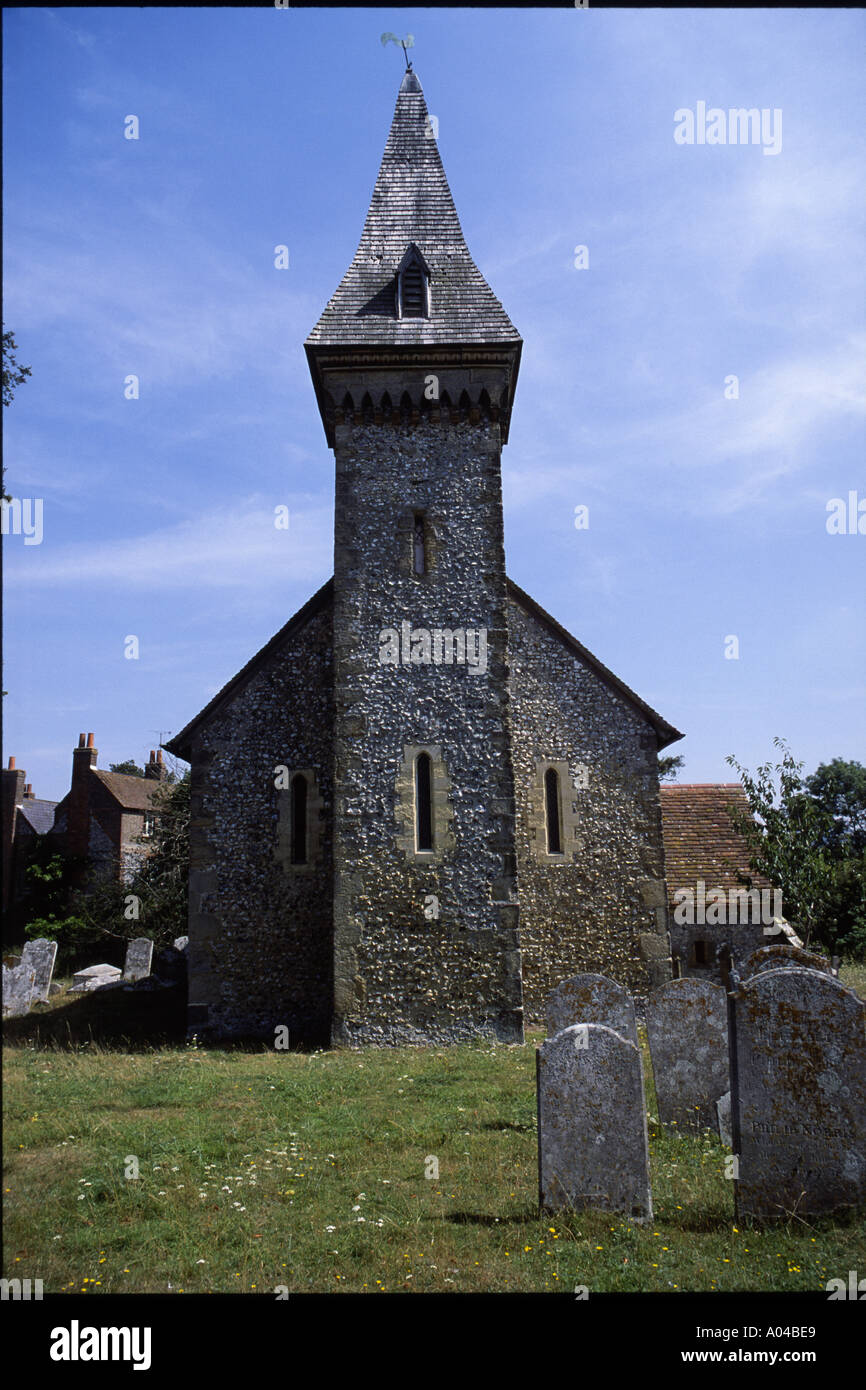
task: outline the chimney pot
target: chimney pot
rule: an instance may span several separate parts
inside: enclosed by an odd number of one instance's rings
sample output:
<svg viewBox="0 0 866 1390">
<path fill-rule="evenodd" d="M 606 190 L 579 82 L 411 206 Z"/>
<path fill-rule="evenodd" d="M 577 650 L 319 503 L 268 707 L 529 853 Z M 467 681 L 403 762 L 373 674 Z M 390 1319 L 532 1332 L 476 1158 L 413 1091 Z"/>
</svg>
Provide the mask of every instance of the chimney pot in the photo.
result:
<svg viewBox="0 0 866 1390">
<path fill-rule="evenodd" d="M 15 770 L 16 766 L 16 760 L 14 756 L 10 756 L 9 759 L 8 766 L 9 770 Z"/>
<path fill-rule="evenodd" d="M 161 749 L 157 751 L 156 756 L 156 760 L 158 764 L 163 764 L 163 758 Z"/>
<path fill-rule="evenodd" d="M 78 746 L 82 749 L 85 745 L 85 734 L 80 732 Z"/>
<path fill-rule="evenodd" d="M 94 733 L 89 731 L 87 738 L 87 747 L 91 750 L 94 746 Z"/>
</svg>

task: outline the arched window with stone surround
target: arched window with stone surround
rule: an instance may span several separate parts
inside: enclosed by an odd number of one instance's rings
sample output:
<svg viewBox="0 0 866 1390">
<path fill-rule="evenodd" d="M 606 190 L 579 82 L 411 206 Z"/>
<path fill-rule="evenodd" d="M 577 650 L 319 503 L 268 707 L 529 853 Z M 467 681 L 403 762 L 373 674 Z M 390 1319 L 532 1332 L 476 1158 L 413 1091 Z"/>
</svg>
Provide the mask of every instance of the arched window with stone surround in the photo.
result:
<svg viewBox="0 0 866 1390">
<path fill-rule="evenodd" d="M 308 816 L 307 812 L 308 786 L 306 777 L 302 773 L 298 773 L 292 778 L 291 789 L 291 864 L 301 865 L 308 863 Z"/>
<path fill-rule="evenodd" d="M 430 755 L 424 751 L 417 755 L 415 763 L 415 824 L 416 852 L 433 851 L 432 761 Z"/>
<path fill-rule="evenodd" d="M 547 845 L 547 854 L 562 854 L 560 794 L 560 778 L 555 768 L 548 768 L 544 776 L 545 806 L 545 818 Z"/>
</svg>

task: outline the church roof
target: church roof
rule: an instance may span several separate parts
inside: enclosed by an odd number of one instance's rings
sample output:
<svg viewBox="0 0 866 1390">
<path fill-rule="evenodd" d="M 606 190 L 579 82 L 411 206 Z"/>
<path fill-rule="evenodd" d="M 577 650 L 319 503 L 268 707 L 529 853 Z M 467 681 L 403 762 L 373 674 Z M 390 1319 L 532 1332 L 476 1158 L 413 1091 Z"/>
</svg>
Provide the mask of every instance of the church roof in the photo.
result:
<svg viewBox="0 0 866 1390">
<path fill-rule="evenodd" d="M 520 335 L 472 260 L 463 235 L 417 75 L 409 70 L 403 77 L 386 146 L 358 249 L 342 280 L 305 343 L 306 348 L 342 346 L 412 347 L 463 344 L 521 344 Z M 418 248 L 430 273 L 431 317 L 396 318 L 394 278 L 411 243 Z"/>
<path fill-rule="evenodd" d="M 193 720 L 169 742 L 163 745 L 167 751 L 190 762 L 192 736 L 218 709 L 229 701 L 266 663 L 290 637 L 303 630 L 308 621 L 333 601 L 333 578 L 330 578 L 312 597 L 250 660 L 211 700 Z M 606 684 L 639 710 L 654 728 L 662 748 L 684 736 L 666 721 L 559 624 L 512 580 L 506 579 L 508 597 L 519 603 L 594 671 Z"/>
<path fill-rule="evenodd" d="M 692 885 L 702 878 L 708 891 L 719 887 L 726 890 L 743 886 L 743 878 L 749 878 L 755 888 L 769 887 L 766 878 L 748 868 L 750 853 L 746 840 L 734 829 L 727 808 L 731 804 L 739 811 L 749 814 L 749 804 L 742 784 L 729 784 L 681 784 L 660 786 L 660 796 L 667 881 L 672 894 L 676 887 Z"/>
</svg>

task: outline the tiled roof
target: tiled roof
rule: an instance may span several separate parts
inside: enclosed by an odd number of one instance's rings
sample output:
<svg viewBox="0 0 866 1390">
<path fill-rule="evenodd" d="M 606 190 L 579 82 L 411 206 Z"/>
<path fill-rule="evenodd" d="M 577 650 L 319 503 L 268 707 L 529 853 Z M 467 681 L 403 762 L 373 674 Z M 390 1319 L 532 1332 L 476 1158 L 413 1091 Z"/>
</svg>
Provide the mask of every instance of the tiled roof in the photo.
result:
<svg viewBox="0 0 866 1390">
<path fill-rule="evenodd" d="M 437 139 L 433 138 L 421 85 L 414 71 L 404 74 L 390 131 L 358 249 L 340 284 L 308 338 L 307 347 L 344 345 L 403 346 L 462 344 L 520 344 L 520 335 L 470 257 L 441 161 Z M 410 243 L 416 244 L 430 269 L 431 318 L 396 318 L 393 280 Z"/>
<path fill-rule="evenodd" d="M 18 812 L 27 822 L 36 834 L 43 834 L 52 828 L 56 808 L 59 803 L 36 798 L 26 798 L 18 807 Z"/>
<path fill-rule="evenodd" d="M 744 839 L 733 829 L 727 807 L 730 803 L 748 813 L 748 801 L 741 783 L 724 784 L 661 785 L 660 793 L 667 884 L 671 896 L 680 887 L 693 887 L 701 878 L 708 889 L 719 887 L 725 890 L 745 886 L 737 871 L 751 878 L 753 887 L 761 889 L 770 886 L 765 878 L 750 871 L 748 865 L 749 854 Z"/>
<path fill-rule="evenodd" d="M 91 769 L 93 773 L 125 810 L 146 810 L 150 808 L 153 795 L 162 784 L 155 779 L 102 771 L 97 769 Z"/>
</svg>

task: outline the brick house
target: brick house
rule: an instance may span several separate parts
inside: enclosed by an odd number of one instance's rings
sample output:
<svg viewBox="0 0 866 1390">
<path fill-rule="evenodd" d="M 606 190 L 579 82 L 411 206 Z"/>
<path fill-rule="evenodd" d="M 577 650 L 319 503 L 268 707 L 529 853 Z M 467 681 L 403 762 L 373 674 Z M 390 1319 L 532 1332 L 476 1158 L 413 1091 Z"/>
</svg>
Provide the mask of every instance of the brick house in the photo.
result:
<svg viewBox="0 0 866 1390">
<path fill-rule="evenodd" d="M 155 827 L 154 795 L 168 774 L 161 752 L 151 751 L 144 777 L 99 771 L 93 733 L 80 735 L 78 747 L 74 749 L 70 791 L 57 803 L 34 797 L 24 771 L 16 769 L 14 756 L 2 773 L 2 827 L 4 942 L 23 940 L 22 901 L 26 887 L 25 871 L 38 838 L 47 836 L 60 853 L 88 857 L 97 871 L 114 872 L 126 882 L 149 852 L 147 842 Z"/>
<path fill-rule="evenodd" d="M 74 751 L 70 791 L 58 804 L 50 833 L 67 854 L 88 857 L 94 865 L 113 868 L 126 882 L 149 852 L 145 841 L 152 836 L 155 826 L 154 795 L 168 774 L 160 752 L 151 751 L 144 778 L 97 769 L 98 751 L 94 745 L 94 733 L 82 734 Z"/>
</svg>

